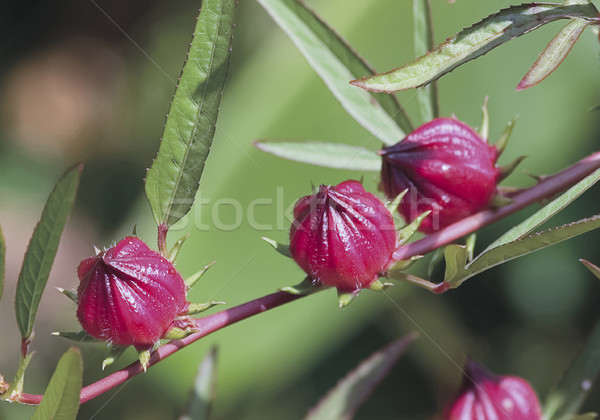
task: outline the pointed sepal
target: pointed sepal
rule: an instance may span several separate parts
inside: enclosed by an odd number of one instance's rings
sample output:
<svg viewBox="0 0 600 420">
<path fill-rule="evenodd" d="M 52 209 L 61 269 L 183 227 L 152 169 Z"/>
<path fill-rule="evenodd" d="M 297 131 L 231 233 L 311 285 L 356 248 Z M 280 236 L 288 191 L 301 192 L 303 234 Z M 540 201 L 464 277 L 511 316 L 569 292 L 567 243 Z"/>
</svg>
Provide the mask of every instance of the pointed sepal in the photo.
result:
<svg viewBox="0 0 600 420">
<path fill-rule="evenodd" d="M 359 291 L 351 292 L 343 292 L 338 290 L 338 304 L 340 308 L 344 308 L 350 304 L 358 295 Z"/>
<path fill-rule="evenodd" d="M 511 204 L 515 201 L 507 197 L 500 194 L 495 194 L 490 201 L 489 206 L 492 208 L 500 208 Z"/>
<path fill-rule="evenodd" d="M 292 295 L 301 296 L 309 295 L 325 288 L 325 287 L 319 284 L 314 282 L 310 279 L 307 276 L 302 282 L 294 286 L 287 286 L 277 289 L 280 291 L 292 294 Z"/>
<path fill-rule="evenodd" d="M 432 212 L 429 210 L 420 215 L 408 225 L 398 231 L 398 239 L 399 245 L 406 244 L 412 237 L 416 233 L 424 219 Z"/>
<path fill-rule="evenodd" d="M 217 301 L 208 301 L 210 302 L 198 303 L 189 303 L 186 315 L 192 315 L 200 313 L 205 311 L 217 305 L 221 305 L 226 303 L 225 302 Z"/>
<path fill-rule="evenodd" d="M 518 116 L 514 116 L 512 120 L 508 122 L 504 130 L 499 138 L 494 145 L 497 151 L 498 157 L 502 154 L 505 149 L 507 145 L 511 135 Z"/>
<path fill-rule="evenodd" d="M 400 204 L 402 200 L 408 191 L 408 188 L 404 190 L 394 198 L 395 199 L 387 204 L 386 203 L 386 207 L 389 212 L 393 214 L 397 211 Z"/>
<path fill-rule="evenodd" d="M 369 290 L 380 292 L 383 291 L 389 288 L 390 287 L 394 286 L 394 284 L 389 282 L 383 282 L 379 279 L 373 281 L 368 287 Z"/>
<path fill-rule="evenodd" d="M 85 331 L 81 330 L 82 331 L 70 332 L 59 332 L 61 331 L 52 332 L 51 335 L 61 337 L 75 342 L 82 343 L 103 343 L 105 342 L 92 336 L 86 333 Z"/>
<path fill-rule="evenodd" d="M 141 366 L 144 372 L 146 372 L 148 367 L 149 367 L 151 354 L 151 349 L 138 349 L 138 358 Z"/>
<path fill-rule="evenodd" d="M 172 325 L 163 336 L 162 339 L 169 340 L 177 340 L 182 339 L 197 331 L 195 320 L 187 316 L 183 316 L 175 319 Z"/>
<path fill-rule="evenodd" d="M 481 138 L 488 142 L 489 136 L 489 121 L 488 102 L 489 96 L 485 96 L 482 108 L 482 122 L 478 133 Z"/>
<path fill-rule="evenodd" d="M 600 267 L 599 267 L 584 259 L 580 259 L 579 261 L 584 264 L 584 266 L 590 270 L 599 280 L 600 278 Z"/>
<path fill-rule="evenodd" d="M 133 228 L 132 229 L 132 236 L 137 237 L 138 237 L 137 232 L 137 224 L 134 224 Z"/>
<path fill-rule="evenodd" d="M 59 287 L 56 287 L 56 291 L 57 290 L 68 298 L 77 305 L 78 301 L 77 293 L 71 290 L 64 289 Z"/>
<path fill-rule="evenodd" d="M 168 255 L 168 260 L 172 263 L 175 261 L 185 241 L 190 237 L 190 233 L 187 233 L 176 242 L 171 250 Z"/>
<path fill-rule="evenodd" d="M 400 260 L 395 262 L 388 270 L 388 272 L 392 272 L 405 270 L 411 266 L 418 260 L 424 257 L 422 256 L 424 255 L 416 255 L 411 257 L 407 260 Z"/>
<path fill-rule="evenodd" d="M 206 265 L 200 270 L 191 276 L 185 279 L 184 282 L 186 286 L 187 290 L 190 290 L 211 267 L 216 264 L 216 260 Z"/>
<path fill-rule="evenodd" d="M 128 347 L 118 346 L 110 346 L 108 355 L 103 359 L 101 369 L 104 371 L 106 367 L 110 366 L 111 365 L 124 353 L 127 348 Z"/>
<path fill-rule="evenodd" d="M 512 162 L 504 166 L 498 168 L 499 172 L 498 181 L 499 182 L 503 180 L 508 177 L 527 156 L 519 156 Z"/>
<path fill-rule="evenodd" d="M 292 258 L 291 254 L 289 250 L 289 245 L 281 244 L 274 240 L 266 237 L 261 237 L 262 241 L 263 240 L 272 246 L 277 252 L 286 257 L 291 258 Z"/>
</svg>

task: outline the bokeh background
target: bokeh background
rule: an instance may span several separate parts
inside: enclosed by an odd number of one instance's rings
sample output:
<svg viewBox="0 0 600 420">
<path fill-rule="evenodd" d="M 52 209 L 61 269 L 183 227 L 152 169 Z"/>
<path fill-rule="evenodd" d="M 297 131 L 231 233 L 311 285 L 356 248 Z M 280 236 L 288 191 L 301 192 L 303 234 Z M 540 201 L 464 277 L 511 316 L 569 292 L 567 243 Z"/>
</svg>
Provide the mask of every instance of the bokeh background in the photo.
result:
<svg viewBox="0 0 600 420">
<path fill-rule="evenodd" d="M 219 380 L 214 419 L 300 419 L 341 377 L 374 351 L 410 331 L 421 331 L 421 337 L 357 414 L 357 419 L 432 419 L 457 388 L 462 377 L 458 368 L 469 354 L 498 373 L 521 375 L 531 382 L 543 399 L 559 378 L 600 315 L 600 284 L 576 259 L 600 263 L 600 235 L 592 233 L 493 269 L 439 297 L 403 284 L 391 289 L 389 296 L 365 291 L 349 308 L 338 310 L 334 290 L 318 294 L 231 326 L 182 351 L 120 387 L 82 406 L 80 419 L 174 419 L 183 413 L 198 363 L 211 345 L 219 348 Z M 143 177 L 156 153 L 169 104 L 195 22 L 200 1 L 104 0 L 51 2 L 32 0 L 6 3 L 0 27 L 0 220 L 8 247 L 8 274 L 0 311 L 0 372 L 9 380 L 18 364 L 19 340 L 12 302 L 22 255 L 48 193 L 62 172 L 78 161 L 86 162 L 77 205 L 68 225 L 37 318 L 33 348 L 36 352 L 26 378 L 26 392 L 42 393 L 58 359 L 71 343 L 49 335 L 54 330 L 77 330 L 74 305 L 52 288 L 75 288 L 77 262 L 93 253 L 93 245 L 108 246 L 131 232 L 135 224 L 140 236 L 155 245 L 155 225 L 143 192 Z M 347 115 L 291 43 L 255 1 L 240 1 L 230 74 L 222 104 L 218 130 L 199 191 L 203 201 L 170 233 L 170 241 L 191 232 L 176 264 L 186 276 L 216 259 L 217 263 L 190 295 L 196 301 L 225 300 L 230 307 L 300 281 L 303 273 L 293 263 L 277 254 L 259 238 L 264 235 L 286 242 L 290 206 L 315 185 L 362 177 L 368 190 L 377 192 L 377 175 L 323 169 L 280 160 L 256 150 L 251 143 L 260 138 L 315 139 L 379 148 L 379 143 Z M 522 169 L 538 175 L 555 172 L 598 148 L 599 114 L 586 111 L 600 100 L 598 38 L 588 29 L 561 68 L 541 85 L 520 93 L 514 88 L 562 23 L 554 23 L 504 46 L 444 77 L 440 82 L 441 110 L 477 127 L 484 97 L 490 95 L 491 138 L 499 136 L 507 120 L 520 115 L 502 164 L 522 154 L 529 157 L 504 184 L 525 187 L 534 183 Z M 379 70 L 388 70 L 413 59 L 410 1 L 376 0 L 352 3 L 342 0 L 310 0 L 310 4 Z M 432 0 L 436 43 L 512 2 L 503 0 L 460 0 L 454 3 Z M 592 189 L 552 221 L 554 226 L 597 213 L 599 188 Z M 83 345 L 86 384 L 104 376 L 99 367 L 104 354 L 100 346 Z M 483 230 L 478 238 L 478 250 L 533 211 L 533 207 Z M 26 419 L 34 409 L 1 403 L 0 419 Z M 417 124 L 419 120 L 414 91 L 398 95 Z M 587 402 L 587 409 L 600 411 L 600 394 L 597 390 Z M 117 363 L 115 369 L 135 359 L 131 350 Z M 415 274 L 425 274 L 427 259 L 414 266 Z"/>
</svg>

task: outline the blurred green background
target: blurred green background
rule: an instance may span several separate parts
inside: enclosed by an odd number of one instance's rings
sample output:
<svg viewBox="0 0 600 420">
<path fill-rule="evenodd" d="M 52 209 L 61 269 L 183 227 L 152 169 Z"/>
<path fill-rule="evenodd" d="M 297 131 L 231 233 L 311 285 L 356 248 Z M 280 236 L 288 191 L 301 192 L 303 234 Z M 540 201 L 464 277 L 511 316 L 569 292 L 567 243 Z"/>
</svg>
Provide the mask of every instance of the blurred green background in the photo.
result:
<svg viewBox="0 0 600 420">
<path fill-rule="evenodd" d="M 82 406 L 80 419 L 172 419 L 183 413 L 198 363 L 211 345 L 219 346 L 219 380 L 214 419 L 300 419 L 348 370 L 392 340 L 414 330 L 423 334 L 357 415 L 357 419 L 432 419 L 456 390 L 462 376 L 458 368 L 469 354 L 498 373 L 521 375 L 531 382 L 542 399 L 557 381 L 600 314 L 600 284 L 576 259 L 600 263 L 600 236 L 592 233 L 493 269 L 440 297 L 403 284 L 390 290 L 392 301 L 382 294 L 364 292 L 349 308 L 338 310 L 334 291 L 321 293 L 234 325 L 189 347 L 123 385 Z M 143 192 L 143 176 L 155 156 L 170 100 L 188 46 L 200 1 L 181 0 L 177 2 L 104 0 L 51 2 L 29 0 L 5 5 L 0 44 L 0 220 L 8 246 L 7 285 L 0 308 L 0 372 L 9 380 L 18 364 L 19 339 L 12 304 L 22 254 L 49 191 L 64 169 L 82 159 L 86 164 L 76 209 L 66 230 L 36 324 L 35 355 L 26 379 L 26 392 L 42 393 L 57 361 L 70 344 L 48 333 L 78 329 L 74 306 L 52 287 L 76 288 L 75 265 L 93 252 L 92 246 L 108 246 L 136 228 L 141 237 L 155 245 L 155 225 Z M 194 300 L 218 299 L 232 306 L 302 280 L 302 271 L 259 239 L 262 235 L 286 242 L 290 206 L 316 183 L 334 183 L 363 174 L 323 169 L 280 160 L 254 149 L 251 142 L 260 138 L 312 139 L 363 145 L 376 150 L 380 145 L 342 109 L 296 49 L 255 1 L 240 3 L 231 67 L 214 143 L 200 187 L 201 203 L 170 233 L 171 242 L 188 231 L 192 233 L 176 264 L 185 276 L 211 261 L 218 261 L 190 296 Z M 454 114 L 474 127 L 480 123 L 483 96 L 490 95 L 491 138 L 499 136 L 506 122 L 518 113 L 519 119 L 501 165 L 522 154 L 529 157 L 504 184 L 522 187 L 533 184 L 521 169 L 537 174 L 553 173 L 597 149 L 600 121 L 588 108 L 599 103 L 598 38 L 588 29 L 561 68 L 542 84 L 521 93 L 514 88 L 562 23 L 555 23 L 504 46 L 442 78 L 440 85 L 442 115 Z M 383 0 L 352 3 L 342 0 L 307 1 L 378 70 L 387 70 L 413 60 L 411 2 Z M 519 2 L 460 0 L 455 3 L 432 0 L 436 43 L 503 7 Z M 599 212 L 597 186 L 552 221 L 555 226 Z M 85 385 L 103 376 L 99 365 L 104 353 L 98 346 L 84 345 Z M 482 231 L 478 239 L 479 249 L 536 209 L 526 210 Z M 0 419 L 27 419 L 33 408 L 1 403 Z M 398 94 L 416 124 L 419 120 L 413 91 Z M 600 411 L 600 392 L 594 391 L 585 408 Z M 377 174 L 364 174 L 365 187 L 375 193 Z M 136 357 L 129 351 L 116 365 L 123 366 Z M 415 265 L 415 272 L 423 275 L 427 260 Z"/>
</svg>

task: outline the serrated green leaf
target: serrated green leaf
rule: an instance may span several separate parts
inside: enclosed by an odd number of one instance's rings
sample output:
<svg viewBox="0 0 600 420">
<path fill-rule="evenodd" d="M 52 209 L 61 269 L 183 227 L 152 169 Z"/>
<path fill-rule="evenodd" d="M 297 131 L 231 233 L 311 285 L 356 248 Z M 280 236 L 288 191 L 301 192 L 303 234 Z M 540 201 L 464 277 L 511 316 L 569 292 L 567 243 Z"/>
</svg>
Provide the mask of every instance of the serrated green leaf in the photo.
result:
<svg viewBox="0 0 600 420">
<path fill-rule="evenodd" d="M 75 420 L 79 407 L 80 394 L 82 385 L 82 375 L 83 369 L 81 355 L 79 350 L 75 348 L 70 348 L 61 358 L 54 373 L 51 378 L 43 398 L 37 409 L 30 420 Z"/>
<path fill-rule="evenodd" d="M 388 145 L 394 144 L 401 140 L 408 132 L 412 131 L 412 127 L 404 111 L 393 98 L 379 95 L 375 96 L 350 86 L 349 81 L 365 74 L 373 74 L 373 69 L 367 64 L 332 30 L 301 2 L 294 0 L 257 0 L 273 19 L 290 38 L 343 107 L 355 120 L 375 136 Z"/>
<path fill-rule="evenodd" d="M 597 170 L 570 188 L 565 192 L 524 221 L 508 231 L 486 248 L 482 253 L 483 254 L 494 248 L 523 237 L 533 231 L 533 230 L 547 221 L 575 200 L 582 194 L 600 180 L 600 170 Z"/>
<path fill-rule="evenodd" d="M 306 416 L 304 420 L 348 420 L 352 418 L 354 413 L 379 384 L 411 343 L 418 337 L 413 333 L 395 341 L 380 351 L 373 354 L 367 359 L 362 362 L 352 371 L 347 374 Z"/>
<path fill-rule="evenodd" d="M 353 146 L 341 143 L 330 143 L 314 141 L 276 141 L 272 140 L 266 141 L 255 141 L 256 147 L 263 151 L 285 159 L 308 164 L 338 169 L 379 172 L 381 168 L 381 159 L 376 152 L 361 147 Z"/>
<path fill-rule="evenodd" d="M 431 15 L 431 9 L 430 0 L 413 0 L 414 41 L 415 56 L 421 56 L 426 54 L 434 48 L 433 27 Z M 427 122 L 439 116 L 438 91 L 436 82 L 418 89 L 417 96 L 421 117 L 423 122 Z"/>
<path fill-rule="evenodd" d="M 158 154 L 147 174 L 145 190 L 157 224 L 168 228 L 187 214 L 193 204 L 208 154 L 214 137 L 223 88 L 227 77 L 237 0 L 204 0 L 202 5 L 184 67 L 172 100 Z"/>
<path fill-rule="evenodd" d="M 179 420 L 209 420 L 216 393 L 217 379 L 217 367 L 218 353 L 216 347 L 212 347 L 203 359 L 199 366 L 197 374 L 194 382 L 194 386 L 186 414 L 180 417 Z"/>
<path fill-rule="evenodd" d="M 594 384 L 600 376 L 600 323 L 597 323 L 582 351 L 571 364 L 555 390 L 550 393 L 544 406 L 544 418 L 550 420 L 558 420 L 569 419 L 578 413 L 582 405 L 592 389 Z"/>
<path fill-rule="evenodd" d="M 468 279 L 486 270 L 516 258 L 550 246 L 600 227 L 600 214 L 595 216 L 581 220 L 542 232 L 533 234 L 499 246 L 481 254 L 462 269 L 453 274 L 452 283 L 452 287 L 457 287 Z"/>
<path fill-rule="evenodd" d="M 4 239 L 1 227 L 0 228 L 0 301 L 3 293 L 4 280 L 5 274 L 5 253 L 6 251 Z"/>
<path fill-rule="evenodd" d="M 17 285 L 15 305 L 17 323 L 23 338 L 28 340 L 31 335 L 35 318 L 41 297 L 47 282 L 65 224 L 74 204 L 82 169 L 81 163 L 68 170 L 58 182 L 48 198 L 37 226 L 34 231 L 25 255 Z"/>
<path fill-rule="evenodd" d="M 509 7 L 491 15 L 480 22 L 458 33 L 437 47 L 433 51 L 402 67 L 394 69 L 388 72 L 352 81 L 352 84 L 371 91 L 384 92 L 393 92 L 427 85 L 465 63 L 481 56 L 500 45 L 534 30 L 543 25 L 561 19 L 568 19 L 579 18 L 593 20 L 598 16 L 598 10 L 591 3 L 580 1 L 560 4 L 544 3 L 532 3 Z"/>
<path fill-rule="evenodd" d="M 587 20 L 579 18 L 575 18 L 564 27 L 550 42 L 533 65 L 528 72 L 517 86 L 517 91 L 523 90 L 531 87 L 539 83 L 551 74 L 561 64 L 577 41 L 584 30 L 590 24 Z"/>
</svg>

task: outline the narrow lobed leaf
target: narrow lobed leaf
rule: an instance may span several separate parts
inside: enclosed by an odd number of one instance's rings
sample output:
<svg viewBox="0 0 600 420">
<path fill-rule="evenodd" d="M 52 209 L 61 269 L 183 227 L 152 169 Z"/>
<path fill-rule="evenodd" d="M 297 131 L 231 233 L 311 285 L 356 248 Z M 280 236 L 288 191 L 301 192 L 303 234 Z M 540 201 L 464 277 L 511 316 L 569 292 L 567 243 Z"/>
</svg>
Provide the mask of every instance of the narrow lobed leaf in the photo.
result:
<svg viewBox="0 0 600 420">
<path fill-rule="evenodd" d="M 430 0 L 413 0 L 414 41 L 415 56 L 421 56 L 426 54 L 434 48 L 433 27 Z M 437 84 L 435 82 L 429 85 L 418 88 L 417 95 L 421 117 L 423 122 L 427 122 L 439 116 L 439 109 Z"/>
<path fill-rule="evenodd" d="M 47 282 L 65 224 L 74 204 L 83 165 L 79 164 L 68 170 L 58 182 L 47 200 L 39 222 L 35 229 L 26 252 L 17 285 L 15 305 L 17 323 L 23 338 L 27 340 L 31 335 L 35 318 L 41 297 Z"/>
<path fill-rule="evenodd" d="M 182 415 L 178 420 L 209 420 L 216 393 L 217 379 L 217 369 L 218 353 L 216 347 L 212 347 L 205 356 L 200 364 L 198 369 L 186 414 Z"/>
<path fill-rule="evenodd" d="M 600 228 L 600 215 L 596 215 L 589 218 L 583 219 L 575 222 L 534 234 L 503 244 L 481 254 L 470 263 L 465 266 L 463 270 L 459 270 L 452 279 L 453 287 L 457 287 L 466 280 L 486 270 L 508 261 L 558 243 L 595 229 Z"/>
<path fill-rule="evenodd" d="M 417 338 L 417 334 L 411 333 L 395 341 L 381 350 L 373 354 L 367 359 L 360 363 L 357 368 L 350 372 L 308 413 L 304 420 L 350 420 L 356 411 L 385 377 L 401 355 L 405 352 L 408 346 Z"/>
<path fill-rule="evenodd" d="M 349 86 L 348 81 L 365 74 L 374 74 L 373 69 L 338 35 L 300 1 L 296 0 L 257 0 L 293 42 L 343 107 L 354 119 L 371 133 L 388 145 L 395 144 L 411 131 L 412 127 L 404 111 L 395 99 L 381 95 L 373 96 Z"/>
<path fill-rule="evenodd" d="M 80 394 L 82 385 L 82 376 L 83 370 L 81 354 L 79 350 L 75 348 L 70 348 L 61 358 L 54 373 L 51 378 L 43 398 L 39 406 L 32 416 L 31 420 L 75 420 L 79 407 Z"/>
<path fill-rule="evenodd" d="M 209 151 L 214 137 L 222 94 L 228 71 L 237 0 L 204 0 L 202 5 L 186 61 L 172 100 L 158 154 L 147 174 L 145 190 L 157 224 L 168 228 L 188 213 L 193 204 Z"/>
<path fill-rule="evenodd" d="M 465 63 L 481 56 L 504 43 L 530 32 L 545 24 L 561 19 L 580 18 L 591 21 L 597 21 L 598 11 L 591 2 L 578 0 L 560 4 L 546 3 L 532 3 L 509 7 L 491 15 L 480 22 L 463 30 L 449 39 L 429 53 L 406 65 L 392 70 L 388 72 L 352 81 L 351 83 L 364 89 L 377 92 L 393 92 L 427 85 Z"/>
<path fill-rule="evenodd" d="M 376 152 L 360 147 L 353 146 L 341 143 L 329 143 L 314 141 L 263 140 L 255 142 L 255 146 L 261 150 L 282 158 L 298 162 L 336 169 L 342 169 L 360 171 L 367 171 L 378 172 L 381 168 L 381 159 Z"/>
<path fill-rule="evenodd" d="M 523 90 L 531 87 L 539 83 L 550 75 L 561 64 L 577 41 L 584 30 L 591 22 L 581 18 L 575 18 L 564 27 L 550 42 L 533 65 L 528 72 L 517 86 L 517 91 Z"/>
<path fill-rule="evenodd" d="M 547 221 L 571 203 L 600 180 L 600 170 L 597 170 L 577 183 L 551 202 L 546 205 L 520 224 L 512 228 L 491 244 L 482 252 L 482 254 L 494 248 L 523 237 L 533 231 L 533 230 Z"/>
</svg>

